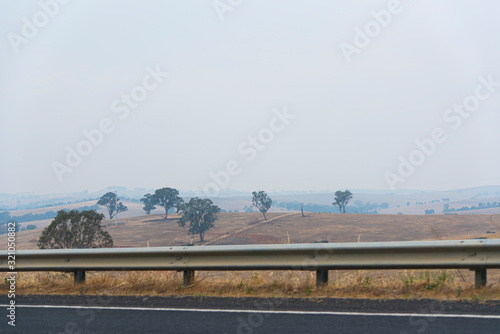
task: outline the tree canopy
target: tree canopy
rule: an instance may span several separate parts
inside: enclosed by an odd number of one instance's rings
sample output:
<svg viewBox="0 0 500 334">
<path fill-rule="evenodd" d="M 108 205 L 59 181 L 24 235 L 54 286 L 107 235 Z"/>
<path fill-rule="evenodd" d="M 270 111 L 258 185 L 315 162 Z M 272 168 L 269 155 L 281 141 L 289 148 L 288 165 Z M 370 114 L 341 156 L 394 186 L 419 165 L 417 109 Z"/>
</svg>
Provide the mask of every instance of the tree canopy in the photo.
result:
<svg viewBox="0 0 500 334">
<path fill-rule="evenodd" d="M 346 207 L 349 201 L 352 199 L 353 195 L 349 190 L 341 191 L 340 190 L 335 192 L 335 200 L 336 201 L 331 204 L 337 207 L 341 213 L 346 213 Z"/>
<path fill-rule="evenodd" d="M 212 201 L 208 199 L 201 199 L 197 197 L 193 197 L 189 202 L 181 204 L 177 206 L 177 212 L 182 215 L 178 222 L 179 226 L 184 227 L 187 225 L 189 226 L 188 235 L 200 235 L 200 242 L 204 242 L 204 236 L 206 231 L 215 226 L 215 222 L 221 209 L 218 206 L 214 205 Z"/>
<path fill-rule="evenodd" d="M 66 211 L 60 210 L 49 226 L 45 228 L 42 232 L 38 242 L 38 247 L 42 249 L 84 248 L 100 248 L 113 247 L 113 242 L 112 238 L 108 232 L 104 230 L 101 224 L 104 218 L 104 214 L 100 214 L 93 210 L 79 212 L 76 210 Z"/>
<path fill-rule="evenodd" d="M 9 223 L 14 222 L 12 223 L 16 223 L 15 226 L 15 232 L 21 231 L 20 230 L 20 225 L 18 224 L 16 219 L 12 219 L 9 213 L 10 212 L 0 212 L 0 235 L 3 234 L 7 234 L 9 231 Z"/>
<path fill-rule="evenodd" d="M 139 200 L 141 201 L 144 205 L 143 209 L 148 216 L 151 212 L 151 211 L 156 209 L 156 208 L 153 203 L 153 195 L 152 195 L 148 193 L 146 194 L 145 194 L 143 198 Z"/>
<path fill-rule="evenodd" d="M 4 212 L 0 212 L 0 223 L 5 223 L 10 221 L 11 220 L 11 216 L 10 216 L 9 212 L 5 211 Z"/>
<path fill-rule="evenodd" d="M 180 196 L 179 198 L 179 193 L 177 189 L 165 187 L 160 189 L 155 190 L 155 194 L 152 195 L 152 204 L 162 206 L 165 210 L 165 219 L 169 218 L 168 217 L 168 212 L 170 208 L 176 207 L 184 202 Z"/>
<path fill-rule="evenodd" d="M 118 202 L 118 206 L 116 202 L 120 200 L 116 195 L 114 192 L 109 192 L 101 196 L 101 197 L 97 203 L 98 205 L 106 207 L 107 210 L 109 215 L 109 219 L 111 219 L 116 215 L 121 212 L 127 211 L 128 209 L 122 202 Z"/>
<path fill-rule="evenodd" d="M 272 204 L 272 199 L 268 196 L 266 192 L 262 191 L 254 192 L 256 191 L 252 192 L 253 197 L 252 200 L 253 205 L 263 214 L 264 218 L 264 220 L 267 220 L 266 215 L 267 211 L 268 211 Z"/>
</svg>

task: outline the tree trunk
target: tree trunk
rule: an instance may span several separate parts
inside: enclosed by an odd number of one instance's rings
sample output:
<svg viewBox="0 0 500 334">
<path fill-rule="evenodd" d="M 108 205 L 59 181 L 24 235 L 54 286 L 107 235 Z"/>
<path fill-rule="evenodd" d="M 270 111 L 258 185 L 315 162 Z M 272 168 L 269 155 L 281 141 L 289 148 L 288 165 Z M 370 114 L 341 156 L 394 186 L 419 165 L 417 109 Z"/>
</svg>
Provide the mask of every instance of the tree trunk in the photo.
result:
<svg viewBox="0 0 500 334">
<path fill-rule="evenodd" d="M 204 238 L 204 232 L 200 232 L 199 236 L 200 234 L 200 242 L 204 242 L 205 241 Z"/>
<path fill-rule="evenodd" d="M 264 220 L 267 220 L 265 212 L 262 212 L 264 217 Z"/>
<path fill-rule="evenodd" d="M 169 209 L 165 208 L 166 212 L 165 216 L 165 220 L 169 219 L 168 218 L 168 210 Z"/>
</svg>

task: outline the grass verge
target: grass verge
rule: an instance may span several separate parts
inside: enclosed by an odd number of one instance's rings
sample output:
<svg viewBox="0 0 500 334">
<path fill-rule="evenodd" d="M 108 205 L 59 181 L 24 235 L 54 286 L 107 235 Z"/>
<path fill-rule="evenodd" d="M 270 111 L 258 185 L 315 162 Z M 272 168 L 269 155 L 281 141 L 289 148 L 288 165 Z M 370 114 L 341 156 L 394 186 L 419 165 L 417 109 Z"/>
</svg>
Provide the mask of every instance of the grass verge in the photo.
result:
<svg viewBox="0 0 500 334">
<path fill-rule="evenodd" d="M 488 270 L 488 285 L 475 290 L 473 273 L 466 270 L 419 270 L 397 271 L 330 271 L 328 285 L 316 289 L 315 272 L 295 271 L 221 272 L 197 272 L 194 284 L 184 288 L 182 273 L 167 271 L 141 272 L 88 272 L 85 284 L 73 285 L 73 275 L 69 273 L 18 273 L 16 284 L 16 293 L 20 294 L 119 295 L 185 296 L 270 297 L 328 298 L 409 299 L 431 298 L 441 300 L 500 300 L 500 270 Z M 0 294 L 8 294 L 7 274 L 0 274 Z"/>
</svg>

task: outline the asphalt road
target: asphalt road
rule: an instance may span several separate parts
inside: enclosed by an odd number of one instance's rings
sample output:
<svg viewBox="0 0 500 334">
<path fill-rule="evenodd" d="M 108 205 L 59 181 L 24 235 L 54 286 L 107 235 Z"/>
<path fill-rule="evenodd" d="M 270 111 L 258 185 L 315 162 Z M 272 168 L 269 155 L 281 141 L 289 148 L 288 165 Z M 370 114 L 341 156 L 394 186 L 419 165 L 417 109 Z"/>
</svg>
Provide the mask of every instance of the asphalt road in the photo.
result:
<svg viewBox="0 0 500 334">
<path fill-rule="evenodd" d="M 46 298 L 25 298 L 23 303 L 19 297 L 16 312 L 16 327 L 7 326 L 8 319 L 4 315 L 0 329 L 1 333 L 164 333 L 340 333 L 500 333 L 500 314 L 497 303 L 457 303 L 428 301 L 393 301 L 317 300 L 260 299 L 252 298 L 241 299 L 211 298 L 179 298 L 89 297 L 50 297 Z M 5 298 L 0 298 L 1 309 L 7 314 Z M 416 307 L 415 312 L 407 312 Z M 357 310 L 358 307 L 366 310 Z"/>
</svg>

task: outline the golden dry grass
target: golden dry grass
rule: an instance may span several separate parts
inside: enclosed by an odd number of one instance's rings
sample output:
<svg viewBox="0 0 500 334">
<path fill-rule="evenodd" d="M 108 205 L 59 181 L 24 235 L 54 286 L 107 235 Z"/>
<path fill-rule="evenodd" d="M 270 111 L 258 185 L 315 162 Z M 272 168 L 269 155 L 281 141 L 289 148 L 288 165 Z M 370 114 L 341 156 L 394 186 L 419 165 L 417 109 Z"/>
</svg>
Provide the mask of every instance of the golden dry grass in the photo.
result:
<svg viewBox="0 0 500 334">
<path fill-rule="evenodd" d="M 248 232 L 258 234 L 271 234 L 282 243 L 286 243 L 288 231 L 292 243 L 304 243 L 325 240 L 332 242 L 358 242 L 358 235 L 361 242 L 400 241 L 450 239 L 461 237 L 476 236 L 486 236 L 494 238 L 498 238 L 500 234 L 500 215 L 426 215 L 378 215 L 308 213 L 306 218 L 299 215 L 291 216 L 275 221 L 268 225 L 260 225 Z M 246 243 L 244 237 L 237 240 L 225 239 L 226 244 Z M 487 231 L 495 231 L 499 233 L 485 235 Z"/>
<path fill-rule="evenodd" d="M 435 270 L 389 271 L 330 271 L 329 285 L 316 289 L 315 273 L 308 271 L 289 271 L 227 272 L 197 272 L 194 284 L 184 288 L 182 273 L 162 271 L 158 272 L 89 272 L 85 283 L 74 286 L 71 273 L 19 273 L 16 284 L 16 293 L 21 294 L 68 294 L 72 295 L 85 294 L 109 295 L 196 296 L 227 296 L 332 298 L 413 299 L 428 298 L 454 300 L 500 300 L 500 270 L 490 270 L 486 287 L 475 289 L 472 273 L 466 270 Z M 6 294 L 8 290 L 4 279 L 8 274 L 0 274 L 2 282 L 0 293 Z"/>
</svg>

